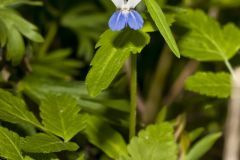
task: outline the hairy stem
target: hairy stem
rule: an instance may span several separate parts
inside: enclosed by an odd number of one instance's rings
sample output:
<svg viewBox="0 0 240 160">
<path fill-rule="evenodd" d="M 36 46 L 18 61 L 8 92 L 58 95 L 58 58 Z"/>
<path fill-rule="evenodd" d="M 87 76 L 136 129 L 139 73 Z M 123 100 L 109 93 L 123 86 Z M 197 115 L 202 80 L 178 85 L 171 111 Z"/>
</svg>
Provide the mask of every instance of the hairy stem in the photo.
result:
<svg viewBox="0 0 240 160">
<path fill-rule="evenodd" d="M 130 118 L 129 135 L 129 139 L 131 139 L 134 135 L 135 137 L 136 131 L 136 123 L 137 101 L 137 56 L 136 54 L 132 54 L 131 59 L 131 73 L 130 90 L 131 105 Z"/>
</svg>

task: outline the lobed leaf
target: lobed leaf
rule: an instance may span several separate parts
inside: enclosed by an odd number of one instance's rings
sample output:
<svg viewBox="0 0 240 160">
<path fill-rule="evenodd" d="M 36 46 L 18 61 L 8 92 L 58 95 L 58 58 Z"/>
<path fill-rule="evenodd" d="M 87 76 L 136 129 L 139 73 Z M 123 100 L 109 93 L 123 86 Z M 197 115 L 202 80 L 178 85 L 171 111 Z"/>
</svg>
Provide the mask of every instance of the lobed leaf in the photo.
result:
<svg viewBox="0 0 240 160">
<path fill-rule="evenodd" d="M 66 143 L 68 141 L 79 132 L 84 129 L 85 125 L 85 120 L 84 116 L 79 114 L 80 110 L 80 108 L 77 104 L 77 100 L 74 98 L 70 96 L 65 94 L 57 95 L 49 94 L 42 102 L 40 106 L 40 113 L 44 127 L 50 132 L 58 136 L 63 138 Z"/>
<path fill-rule="evenodd" d="M 240 30 L 236 26 L 232 24 L 228 24 L 221 28 L 217 21 L 206 15 L 203 11 L 198 10 L 194 11 L 190 10 L 186 13 L 178 15 L 178 22 L 190 30 L 180 41 L 179 44 L 181 52 L 184 56 L 195 59 L 199 61 L 226 61 L 234 56 L 240 48 Z"/>
<path fill-rule="evenodd" d="M 137 137 L 132 138 L 131 142 L 128 146 L 129 157 L 124 156 L 119 159 L 122 160 L 177 160 L 177 145 L 176 145 L 173 133 L 173 127 L 168 123 L 162 123 L 159 125 L 152 125 L 147 127 L 146 130 L 142 130 Z"/>
</svg>

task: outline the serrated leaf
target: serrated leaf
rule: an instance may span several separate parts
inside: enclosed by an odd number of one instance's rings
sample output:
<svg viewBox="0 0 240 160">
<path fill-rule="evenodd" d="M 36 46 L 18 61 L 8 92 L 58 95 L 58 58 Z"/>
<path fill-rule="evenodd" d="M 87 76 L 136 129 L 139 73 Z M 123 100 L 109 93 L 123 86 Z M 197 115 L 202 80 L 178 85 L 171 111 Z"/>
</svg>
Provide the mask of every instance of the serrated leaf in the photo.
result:
<svg viewBox="0 0 240 160">
<path fill-rule="evenodd" d="M 145 0 L 145 3 L 150 14 L 152 18 L 159 30 L 162 35 L 167 43 L 169 47 L 177 57 L 180 57 L 180 53 L 175 40 L 171 32 L 169 25 L 165 16 L 161 8 L 157 2 L 155 1 L 157 0 Z"/>
<path fill-rule="evenodd" d="M 0 119 L 1 119 L 8 122 L 15 123 L 27 123 L 39 128 L 42 128 L 41 124 L 39 122 L 32 112 L 28 111 L 26 105 L 23 100 L 19 98 L 14 96 L 8 92 L 1 89 L 0 90 Z"/>
<path fill-rule="evenodd" d="M 124 64 L 126 60 L 130 55 L 132 53 L 139 53 L 149 42 L 150 38 L 148 34 L 140 31 L 135 31 L 127 29 L 121 32 L 115 32 L 108 30 L 102 35 L 99 41 L 95 47 L 100 47 L 91 63 L 92 67 L 89 72 L 86 79 L 86 83 L 90 96 L 97 96 L 100 92 L 108 87 Z"/>
<path fill-rule="evenodd" d="M 24 138 L 21 141 L 21 146 L 22 150 L 26 152 L 39 153 L 46 153 L 59 152 L 65 150 L 71 151 L 75 151 L 78 149 L 78 145 L 76 143 L 70 142 L 64 142 L 58 138 L 52 135 L 48 135 L 43 133 L 38 133 L 40 134 L 35 134 L 35 135 Z"/>
<path fill-rule="evenodd" d="M 159 125 L 154 125 L 148 126 L 146 130 L 142 130 L 137 137 L 132 138 L 131 142 L 128 146 L 129 157 L 123 157 L 122 160 L 173 160 L 177 160 L 177 145 L 176 145 L 173 133 L 173 127 L 168 123 L 162 123 Z"/>
<path fill-rule="evenodd" d="M 63 138 L 66 143 L 68 141 L 79 132 L 84 129 L 85 125 L 85 118 L 84 116 L 79 114 L 80 110 L 80 108 L 77 104 L 77 100 L 74 98 L 66 94 L 58 95 L 49 94 L 42 102 L 40 106 L 40 113 L 42 120 L 42 122 L 47 130 L 56 135 Z"/>
<path fill-rule="evenodd" d="M 229 74 L 224 72 L 220 73 L 203 72 L 199 72 L 194 75 L 189 77 L 188 78 L 185 83 L 185 88 L 188 90 L 196 92 L 204 95 L 222 98 L 226 98 L 230 96 L 231 90 L 231 79 Z"/>
<path fill-rule="evenodd" d="M 204 14 L 204 12 L 199 10 L 193 11 L 190 10 L 184 14 L 180 14 L 178 17 L 178 22 L 182 25 L 190 29 L 190 31 L 183 37 L 179 43 L 180 49 L 182 54 L 187 57 L 195 59 L 199 61 L 225 61 L 233 57 L 237 52 L 240 48 L 240 30 L 236 26 L 232 24 L 228 24 L 221 28 L 218 22 Z"/>
<path fill-rule="evenodd" d="M 196 143 L 191 149 L 188 153 L 186 159 L 187 160 L 198 160 L 208 151 L 221 136 L 223 134 L 219 133 L 213 133 L 215 134 L 211 134 L 203 138 Z"/>
<path fill-rule="evenodd" d="M 5 128 L 1 127 L 0 128 L 0 157 L 3 157 L 9 160 L 24 160 L 24 156 L 23 158 L 20 148 L 20 137 L 15 133 Z"/>
<path fill-rule="evenodd" d="M 118 132 L 113 129 L 107 124 L 99 117 L 89 115 L 87 118 L 87 125 L 85 131 L 84 131 L 89 141 L 93 144 L 99 148 L 104 152 L 110 157 L 114 159 L 116 159 L 121 155 L 126 155 L 127 153 L 127 147 L 125 142 L 122 136 Z"/>
</svg>

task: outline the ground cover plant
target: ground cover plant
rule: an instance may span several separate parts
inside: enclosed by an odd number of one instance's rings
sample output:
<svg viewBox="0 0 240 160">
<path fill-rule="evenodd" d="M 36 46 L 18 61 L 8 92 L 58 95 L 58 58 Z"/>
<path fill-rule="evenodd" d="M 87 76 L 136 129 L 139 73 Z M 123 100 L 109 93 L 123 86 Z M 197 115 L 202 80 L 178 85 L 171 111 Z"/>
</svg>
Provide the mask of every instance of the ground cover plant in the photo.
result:
<svg viewBox="0 0 240 160">
<path fill-rule="evenodd" d="M 239 52 L 240 46 L 240 0 L 234 0 L 83 0 L 75 1 L 63 0 L 0 0 L 0 159 L 13 160 L 163 160 L 237 160 L 239 156 L 240 76 L 240 56 Z"/>
</svg>

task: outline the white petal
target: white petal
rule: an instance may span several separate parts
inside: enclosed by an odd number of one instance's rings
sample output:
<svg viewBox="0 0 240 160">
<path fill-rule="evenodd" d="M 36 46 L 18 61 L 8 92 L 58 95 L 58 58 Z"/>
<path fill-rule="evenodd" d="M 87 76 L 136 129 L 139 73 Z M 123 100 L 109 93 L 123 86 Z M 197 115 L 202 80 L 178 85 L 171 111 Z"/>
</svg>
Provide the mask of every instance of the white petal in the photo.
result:
<svg viewBox="0 0 240 160">
<path fill-rule="evenodd" d="M 121 8 L 124 4 L 124 0 L 112 0 L 112 1 L 117 8 Z"/>
<path fill-rule="evenodd" d="M 128 0 L 127 5 L 129 8 L 134 8 L 142 1 L 140 0 Z"/>
</svg>

